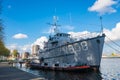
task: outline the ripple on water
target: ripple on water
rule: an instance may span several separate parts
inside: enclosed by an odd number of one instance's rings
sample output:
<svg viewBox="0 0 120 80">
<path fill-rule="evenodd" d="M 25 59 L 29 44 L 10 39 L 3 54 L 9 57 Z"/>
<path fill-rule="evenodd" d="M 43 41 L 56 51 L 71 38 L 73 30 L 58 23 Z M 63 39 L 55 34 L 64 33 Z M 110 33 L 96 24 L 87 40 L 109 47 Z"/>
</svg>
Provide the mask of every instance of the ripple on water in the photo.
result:
<svg viewBox="0 0 120 80">
<path fill-rule="evenodd" d="M 28 69 L 23 66 L 23 68 L 19 68 L 27 72 L 29 72 L 33 74 L 37 75 L 46 79 L 47 80 L 120 80 L 120 58 L 110 58 L 108 59 L 102 59 L 101 64 L 100 73 L 91 72 L 85 73 L 70 73 L 60 72 L 48 71 L 34 70 Z"/>
</svg>

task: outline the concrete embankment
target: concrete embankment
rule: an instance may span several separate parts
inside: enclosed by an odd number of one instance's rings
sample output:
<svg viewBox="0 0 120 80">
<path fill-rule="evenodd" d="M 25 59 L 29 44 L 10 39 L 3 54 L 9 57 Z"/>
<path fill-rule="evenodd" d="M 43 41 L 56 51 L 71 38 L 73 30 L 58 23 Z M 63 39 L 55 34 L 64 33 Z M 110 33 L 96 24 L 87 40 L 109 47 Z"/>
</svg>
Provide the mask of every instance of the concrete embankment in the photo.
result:
<svg viewBox="0 0 120 80">
<path fill-rule="evenodd" d="M 31 74 L 32 73 L 28 73 L 23 71 L 11 66 L 7 63 L 0 63 L 0 80 L 46 80 L 44 78 L 40 78 L 39 76 Z"/>
</svg>

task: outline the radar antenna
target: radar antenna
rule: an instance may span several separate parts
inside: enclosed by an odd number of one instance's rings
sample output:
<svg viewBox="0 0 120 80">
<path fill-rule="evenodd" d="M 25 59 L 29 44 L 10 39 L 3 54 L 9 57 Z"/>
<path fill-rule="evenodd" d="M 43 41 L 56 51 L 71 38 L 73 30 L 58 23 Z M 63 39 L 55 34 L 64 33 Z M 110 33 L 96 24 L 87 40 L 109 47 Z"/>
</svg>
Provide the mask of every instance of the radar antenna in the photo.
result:
<svg viewBox="0 0 120 80">
<path fill-rule="evenodd" d="M 52 26 L 52 28 L 55 33 L 59 33 L 58 26 L 62 26 L 57 24 L 58 20 L 58 17 L 57 16 L 53 16 L 53 23 L 47 23 L 47 24 Z"/>
</svg>

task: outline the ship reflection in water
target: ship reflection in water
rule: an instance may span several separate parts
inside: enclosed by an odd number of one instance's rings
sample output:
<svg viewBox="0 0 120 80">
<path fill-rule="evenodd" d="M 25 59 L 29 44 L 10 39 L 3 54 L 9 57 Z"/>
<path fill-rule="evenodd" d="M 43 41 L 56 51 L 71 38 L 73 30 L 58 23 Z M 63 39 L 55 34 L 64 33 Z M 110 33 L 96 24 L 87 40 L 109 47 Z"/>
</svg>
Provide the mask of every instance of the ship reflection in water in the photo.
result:
<svg viewBox="0 0 120 80">
<path fill-rule="evenodd" d="M 34 72 L 30 72 L 32 73 L 36 73 L 36 75 L 40 75 L 38 76 L 45 78 L 45 80 L 102 80 L 101 74 L 102 73 L 93 71 L 87 72 L 82 72 L 80 73 L 76 72 L 78 73 L 74 72 L 66 72 L 52 71 L 48 71 L 44 70 L 46 71 L 42 70 L 30 70 Z"/>
<path fill-rule="evenodd" d="M 50 80 L 102 80 L 102 77 L 101 79 L 100 73 L 93 72 L 83 73 L 73 73 L 69 72 L 71 73 L 65 72 L 48 72 L 40 71 L 39 73 L 40 75 L 44 75 L 44 78 Z"/>
</svg>

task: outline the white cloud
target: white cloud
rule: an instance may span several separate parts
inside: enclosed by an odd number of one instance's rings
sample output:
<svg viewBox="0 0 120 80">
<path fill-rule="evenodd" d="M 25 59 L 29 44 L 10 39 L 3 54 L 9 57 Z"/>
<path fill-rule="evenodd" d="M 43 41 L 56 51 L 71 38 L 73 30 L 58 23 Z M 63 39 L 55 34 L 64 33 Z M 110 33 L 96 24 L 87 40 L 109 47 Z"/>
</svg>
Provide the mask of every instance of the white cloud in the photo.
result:
<svg viewBox="0 0 120 80">
<path fill-rule="evenodd" d="M 113 53 L 111 52 L 120 53 L 118 52 L 120 47 L 119 48 L 120 40 L 119 42 L 120 38 L 120 22 L 118 22 L 114 28 L 110 30 L 108 29 L 104 29 L 104 32 L 106 35 L 105 41 L 108 43 L 104 46 L 104 53 Z"/>
<path fill-rule="evenodd" d="M 39 45 L 42 50 L 44 46 L 44 45 L 45 44 L 43 43 L 48 41 L 47 37 L 43 36 L 39 38 L 32 44 L 35 45 Z"/>
<path fill-rule="evenodd" d="M 32 44 L 27 44 L 23 45 L 13 44 L 9 44 L 5 46 L 12 51 L 15 49 L 17 49 L 19 53 L 30 52 L 31 52 L 32 45 L 40 45 L 40 46 L 42 50 L 44 46 L 44 42 L 47 42 L 48 39 L 44 36 L 43 36 L 39 38 Z"/>
<path fill-rule="evenodd" d="M 23 46 L 21 46 L 21 50 L 25 52 L 31 52 L 31 44 L 27 44 Z"/>
<path fill-rule="evenodd" d="M 82 32 L 67 32 L 72 35 L 70 36 L 73 38 L 78 38 L 83 36 L 84 35 L 90 33 L 88 31 L 84 31 Z"/>
<path fill-rule="evenodd" d="M 16 34 L 12 37 L 15 39 L 22 39 L 27 38 L 29 37 L 25 34 L 20 33 Z"/>
<path fill-rule="evenodd" d="M 16 51 L 17 49 L 19 53 L 27 52 L 31 52 L 31 44 L 26 44 L 22 46 L 17 44 L 10 44 L 5 46 L 10 50 L 11 50 L 11 52 L 16 49 Z"/>
<path fill-rule="evenodd" d="M 54 33 L 55 31 L 55 27 L 50 27 L 47 33 Z"/>
<path fill-rule="evenodd" d="M 93 32 L 92 33 L 88 31 L 84 31 L 80 32 L 69 32 L 67 33 L 71 34 L 71 38 L 75 40 L 77 40 L 89 38 L 91 37 L 91 38 L 96 36 L 100 34 L 99 33 Z"/>
<path fill-rule="evenodd" d="M 21 49 L 19 45 L 14 43 L 13 44 L 9 44 L 5 46 L 11 51 L 11 52 L 16 49 L 16 51 L 17 49 L 19 53 L 21 53 L 20 49 Z"/>
<path fill-rule="evenodd" d="M 105 29 L 104 28 L 104 33 L 105 33 L 107 37 L 113 40 L 120 40 L 120 23 L 119 21 L 116 25 L 117 26 L 112 29 L 113 30 Z M 108 39 L 105 40 L 108 41 Z"/>
<path fill-rule="evenodd" d="M 6 46 L 8 49 L 12 50 L 17 49 L 17 44 L 10 44 Z"/>
<path fill-rule="evenodd" d="M 118 1 L 110 0 L 97 0 L 92 6 L 88 8 L 89 11 L 93 11 L 97 12 L 101 15 L 105 14 L 106 13 L 113 13 L 117 11 L 112 7 L 112 6 L 118 3 L 116 2 Z"/>
<path fill-rule="evenodd" d="M 106 41 L 111 41 L 108 39 L 109 38 L 114 41 L 114 40 L 120 40 L 120 22 L 118 22 L 114 28 L 111 29 L 110 31 L 109 29 L 104 29 L 104 31 L 103 32 L 105 33 L 106 36 Z M 68 32 L 69 34 L 71 34 L 71 37 L 75 39 L 79 39 L 83 37 L 83 38 L 87 38 L 89 36 L 89 37 L 93 37 L 99 34 L 99 33 L 96 33 L 96 32 L 92 33 L 88 31 L 83 31 L 83 32 Z M 91 35 L 92 35 L 92 36 Z M 84 37 L 83 36 L 84 36 Z M 108 38 L 107 37 L 108 37 Z"/>
<path fill-rule="evenodd" d="M 43 33 L 51 34 L 55 33 L 55 28 L 57 28 L 55 26 L 51 26 L 50 28 L 45 30 Z M 60 31 L 58 30 L 59 28 L 58 26 L 58 29 L 56 31 Z"/>
</svg>

